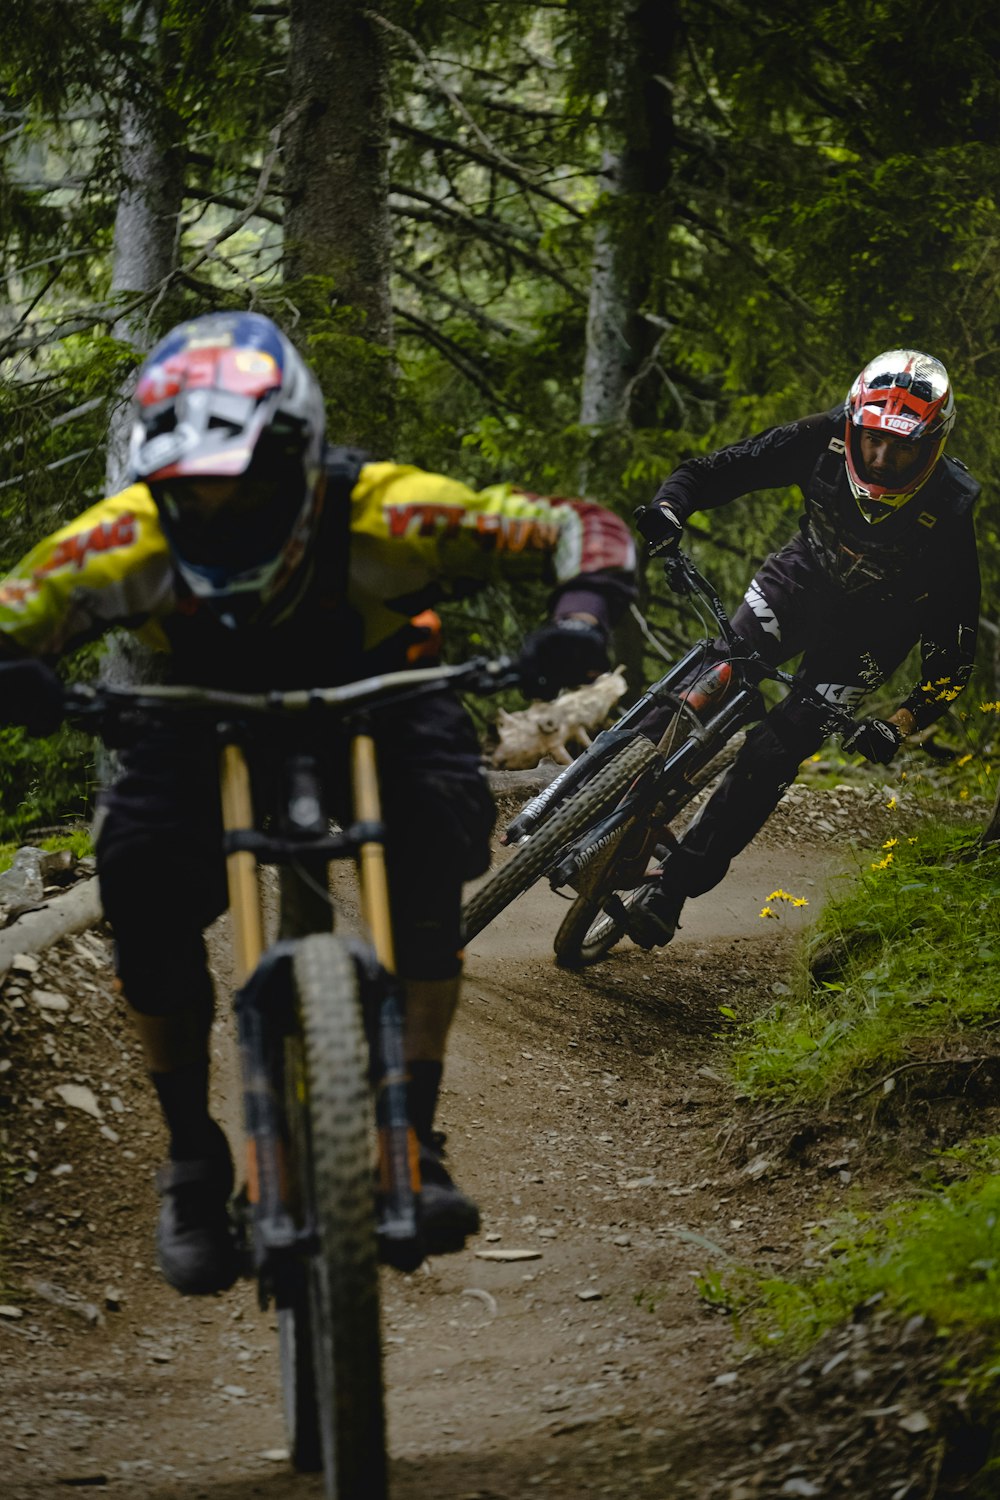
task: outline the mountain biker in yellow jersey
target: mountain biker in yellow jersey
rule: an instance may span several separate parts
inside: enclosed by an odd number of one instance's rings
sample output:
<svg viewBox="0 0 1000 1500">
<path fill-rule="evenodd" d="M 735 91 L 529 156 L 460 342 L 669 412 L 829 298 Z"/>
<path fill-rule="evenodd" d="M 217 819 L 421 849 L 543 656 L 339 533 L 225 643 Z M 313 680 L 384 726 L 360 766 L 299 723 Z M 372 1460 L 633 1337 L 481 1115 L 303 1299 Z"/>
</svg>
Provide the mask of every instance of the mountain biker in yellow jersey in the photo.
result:
<svg viewBox="0 0 1000 1500">
<path fill-rule="evenodd" d="M 824 698 L 854 710 L 864 695 L 883 683 L 919 640 L 922 653 L 922 680 L 889 718 L 866 717 L 843 748 L 886 766 L 906 736 L 935 722 L 964 687 L 972 671 L 978 627 L 980 579 L 972 509 L 980 488 L 960 462 L 942 453 L 956 416 L 949 375 L 937 359 L 910 348 L 881 353 L 861 370 L 844 403 L 684 463 L 670 475 L 636 523 L 655 555 L 676 549 L 687 517 L 756 490 L 797 484 L 806 502 L 797 536 L 763 562 L 733 619 L 734 628 L 773 666 L 804 653 L 799 672 Z M 670 942 L 685 901 L 714 887 L 768 818 L 805 759 L 826 738 L 821 709 L 794 696 L 783 701 L 749 732 L 735 763 L 654 880 L 630 909 L 628 933 L 645 949 Z"/>
<path fill-rule="evenodd" d="M 60 720 L 60 686 L 50 665 L 64 650 L 124 625 L 168 655 L 172 680 L 240 690 L 332 685 L 402 666 L 422 631 L 410 621 L 435 601 L 468 593 L 499 577 L 552 579 L 551 619 L 527 638 L 522 656 L 525 690 L 546 697 L 605 669 L 607 630 L 634 593 L 634 547 L 626 524 L 591 501 L 541 498 L 501 483 L 476 493 L 456 480 L 326 445 L 322 392 L 297 350 L 269 319 L 253 313 L 217 313 L 178 326 L 151 352 L 137 379 L 128 488 L 95 505 L 39 544 L 0 585 L 0 720 L 50 734 Z M 97 850 L 103 904 L 115 935 L 117 968 L 169 1133 L 169 1160 L 159 1172 L 158 1261 L 168 1281 L 183 1293 L 225 1289 L 237 1273 L 226 1211 L 234 1173 L 225 1137 L 208 1112 L 208 1038 L 214 1004 L 202 932 L 227 904 L 212 746 L 162 730 L 122 753 L 122 775 L 106 793 Z M 433 1125 L 447 1037 L 460 990 L 460 886 L 488 867 L 493 811 L 474 730 L 458 699 L 444 693 L 379 717 L 388 868 L 405 1005 L 411 1119 L 420 1144 L 422 1232 L 430 1254 L 457 1249 L 480 1224 L 476 1205 L 451 1181 Z M 334 744 L 329 764 L 334 787 L 344 784 Z"/>
</svg>

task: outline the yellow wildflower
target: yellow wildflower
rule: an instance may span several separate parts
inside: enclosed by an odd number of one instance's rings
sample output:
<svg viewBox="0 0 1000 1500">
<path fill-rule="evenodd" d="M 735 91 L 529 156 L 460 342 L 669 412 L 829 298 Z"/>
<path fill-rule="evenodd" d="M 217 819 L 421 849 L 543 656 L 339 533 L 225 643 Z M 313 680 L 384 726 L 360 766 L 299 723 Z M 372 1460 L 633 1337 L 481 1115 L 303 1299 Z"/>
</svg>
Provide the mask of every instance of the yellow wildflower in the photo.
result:
<svg viewBox="0 0 1000 1500">
<path fill-rule="evenodd" d="M 959 758 L 956 763 L 956 767 L 960 768 L 969 763 L 973 758 L 972 753 L 967 753 Z"/>
<path fill-rule="evenodd" d="M 791 905 L 794 907 L 803 907 L 809 905 L 807 898 L 793 897 L 791 899 Z"/>
<path fill-rule="evenodd" d="M 887 850 L 895 847 L 898 843 L 898 839 L 896 837 L 892 837 L 882 844 L 882 848 Z"/>
<path fill-rule="evenodd" d="M 874 862 L 870 865 L 873 870 L 883 870 L 887 869 L 891 866 L 894 857 L 892 852 L 889 852 L 884 859 L 878 862 Z"/>
<path fill-rule="evenodd" d="M 769 905 L 765 905 L 761 910 L 759 914 L 760 918 L 776 918 L 777 914 L 771 909 Z"/>
<path fill-rule="evenodd" d="M 895 811 L 898 805 L 896 797 L 892 795 L 886 804 L 886 808 L 890 811 Z"/>
</svg>

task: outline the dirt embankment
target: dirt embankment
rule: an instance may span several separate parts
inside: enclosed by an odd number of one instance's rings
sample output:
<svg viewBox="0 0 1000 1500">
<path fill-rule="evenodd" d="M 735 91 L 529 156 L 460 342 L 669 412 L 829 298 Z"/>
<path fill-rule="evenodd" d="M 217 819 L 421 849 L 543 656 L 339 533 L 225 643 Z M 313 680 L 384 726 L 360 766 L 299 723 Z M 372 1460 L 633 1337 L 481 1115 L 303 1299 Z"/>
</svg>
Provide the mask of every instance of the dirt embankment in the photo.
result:
<svg viewBox="0 0 1000 1500">
<path fill-rule="evenodd" d="M 465 1003 L 454 1038 L 441 1114 L 456 1175 L 483 1206 L 483 1235 L 461 1255 L 434 1261 L 410 1277 L 385 1275 L 384 1310 L 394 1500 L 520 1500 L 524 1496 L 687 1496 L 732 1500 L 777 1496 L 929 1496 L 937 1449 L 917 1416 L 925 1407 L 926 1335 L 878 1325 L 876 1309 L 810 1359 L 790 1368 L 754 1356 L 734 1338 L 733 1324 L 699 1297 L 699 1278 L 735 1266 L 790 1273 L 808 1256 L 809 1233 L 860 1187 L 876 1196 L 894 1191 L 913 1166 L 904 1150 L 887 1159 L 851 1117 L 821 1121 L 789 1151 L 789 1135 L 736 1100 L 726 1077 L 719 1005 L 750 1015 L 769 1004 L 791 961 L 795 929 L 820 906 L 827 881 L 852 864 L 846 841 L 855 830 L 877 845 L 880 815 L 841 817 L 848 795 L 827 794 L 818 842 L 816 802 L 741 857 L 721 889 L 691 906 L 672 948 L 648 955 L 626 943 L 601 967 L 577 977 L 554 969 L 549 948 L 562 902 L 536 887 L 471 945 Z M 291 1475 L 283 1458 L 273 1323 L 244 1284 L 223 1298 L 184 1303 L 161 1284 L 152 1266 L 153 1174 L 163 1136 L 108 980 L 108 937 L 92 930 L 11 971 L 1 989 L 4 1198 L 0 1328 L 2 1492 L 12 1500 L 38 1500 L 93 1486 L 125 1500 L 290 1500 L 319 1496 L 319 1482 Z M 218 1111 L 235 1132 L 239 1118 L 227 1016 L 216 1023 Z M 810 907 L 764 923 L 759 909 L 776 886 L 807 897 Z M 480 1259 L 477 1249 L 529 1249 L 535 1258 L 509 1263 Z"/>
</svg>

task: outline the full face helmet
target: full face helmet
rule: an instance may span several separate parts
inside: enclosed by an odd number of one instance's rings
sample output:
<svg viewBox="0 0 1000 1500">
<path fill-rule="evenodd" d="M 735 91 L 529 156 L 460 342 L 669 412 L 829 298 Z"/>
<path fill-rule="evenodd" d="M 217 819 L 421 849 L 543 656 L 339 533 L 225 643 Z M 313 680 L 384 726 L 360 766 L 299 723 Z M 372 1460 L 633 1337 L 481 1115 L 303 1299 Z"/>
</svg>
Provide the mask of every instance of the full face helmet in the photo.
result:
<svg viewBox="0 0 1000 1500">
<path fill-rule="evenodd" d="M 228 627 L 275 622 L 295 603 L 310 573 L 310 545 L 317 527 L 322 498 L 325 418 L 321 391 L 316 380 L 292 344 L 270 319 L 257 313 L 210 313 L 177 326 L 152 350 L 138 376 L 128 465 L 132 478 L 149 485 L 179 574 L 196 598 L 206 603 Z"/>
<path fill-rule="evenodd" d="M 866 520 L 875 523 L 895 513 L 920 491 L 936 468 L 955 420 L 954 398 L 946 369 L 937 359 L 913 349 L 897 349 L 878 355 L 859 373 L 846 398 L 845 462 L 851 490 Z M 881 476 L 869 472 L 865 462 L 862 434 L 875 432 L 896 446 L 912 450 L 912 462 L 899 464 L 895 473 Z"/>
</svg>

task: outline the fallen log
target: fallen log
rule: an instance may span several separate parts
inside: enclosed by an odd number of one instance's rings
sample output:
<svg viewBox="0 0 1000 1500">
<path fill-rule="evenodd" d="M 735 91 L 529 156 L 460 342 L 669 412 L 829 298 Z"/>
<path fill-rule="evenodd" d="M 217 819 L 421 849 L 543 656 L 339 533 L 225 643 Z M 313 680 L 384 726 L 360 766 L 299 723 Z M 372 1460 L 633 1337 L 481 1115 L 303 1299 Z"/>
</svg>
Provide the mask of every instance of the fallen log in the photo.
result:
<svg viewBox="0 0 1000 1500">
<path fill-rule="evenodd" d="M 529 708 L 511 713 L 501 709 L 497 721 L 498 743 L 491 757 L 493 766 L 507 770 L 530 769 L 547 758 L 563 766 L 571 761 L 570 745 L 584 750 L 591 744 L 591 734 L 604 726 L 614 706 L 628 689 L 623 668 L 619 666 L 613 671 L 604 673 L 591 684 L 562 692 L 554 701 L 533 703 Z"/>
</svg>

